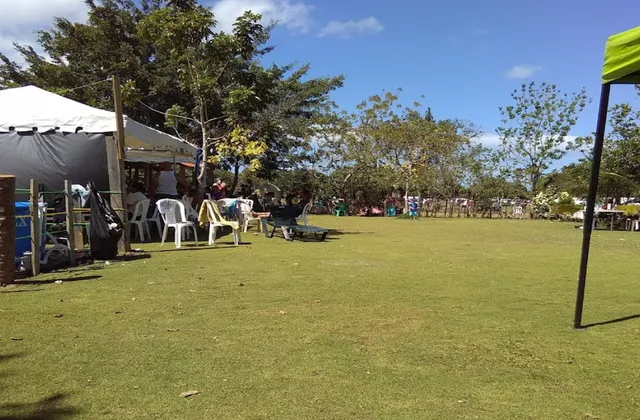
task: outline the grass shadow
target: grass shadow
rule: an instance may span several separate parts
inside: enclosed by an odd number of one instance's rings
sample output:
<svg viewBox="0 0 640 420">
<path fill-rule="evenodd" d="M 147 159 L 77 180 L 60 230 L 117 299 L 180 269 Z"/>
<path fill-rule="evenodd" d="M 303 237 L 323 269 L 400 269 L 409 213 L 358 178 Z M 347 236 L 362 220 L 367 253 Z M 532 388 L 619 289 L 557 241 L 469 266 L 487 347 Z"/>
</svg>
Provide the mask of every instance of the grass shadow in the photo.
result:
<svg viewBox="0 0 640 420">
<path fill-rule="evenodd" d="M 151 258 L 151 255 L 147 252 L 135 252 L 128 254 L 120 256 L 119 256 L 113 261 L 123 262 L 127 262 L 147 259 Z"/>
<path fill-rule="evenodd" d="M 42 280 L 20 280 L 13 283 L 16 285 L 37 285 L 52 284 L 57 281 L 68 282 L 87 281 L 102 278 L 102 276 L 94 275 L 87 276 L 83 276 L 64 278 L 57 278 Z M 41 290 L 40 288 L 36 290 Z"/>
<path fill-rule="evenodd" d="M 17 293 L 35 292 L 45 290 L 43 289 L 29 289 L 25 290 L 14 290 L 0 291 L 0 294 Z M 28 283 L 20 282 L 19 280 L 15 282 L 14 285 L 26 284 Z"/>
<path fill-rule="evenodd" d="M 20 358 L 24 357 L 24 353 L 11 353 L 7 354 L 0 354 L 0 362 L 2 362 L 18 358 Z"/>
<path fill-rule="evenodd" d="M 612 320 L 597 322 L 585 325 L 582 326 L 581 329 L 585 329 L 597 326 L 601 326 L 606 325 L 618 323 L 627 321 L 640 318 L 640 314 L 634 314 L 636 315 L 632 315 L 614 319 Z"/>
<path fill-rule="evenodd" d="M 68 397 L 64 394 L 54 394 L 54 395 L 44 398 L 34 403 L 12 403 L 0 405 L 0 420 L 61 420 L 69 418 L 79 413 L 78 409 L 64 404 L 64 400 Z"/>
<path fill-rule="evenodd" d="M 184 245 L 180 248 L 173 247 L 159 250 L 149 251 L 149 252 L 154 254 L 157 253 L 178 252 L 193 251 L 201 251 L 219 249 L 229 249 L 252 245 L 252 243 L 248 242 L 242 242 L 237 246 L 230 244 L 215 244 L 210 246 L 208 245 L 201 245 L 195 246 L 195 244 Z"/>
<path fill-rule="evenodd" d="M 356 232 L 343 231 L 335 229 L 329 229 L 329 235 L 335 235 L 339 236 L 344 235 L 368 235 L 375 234 L 375 232 L 370 232 L 354 231 Z"/>
</svg>

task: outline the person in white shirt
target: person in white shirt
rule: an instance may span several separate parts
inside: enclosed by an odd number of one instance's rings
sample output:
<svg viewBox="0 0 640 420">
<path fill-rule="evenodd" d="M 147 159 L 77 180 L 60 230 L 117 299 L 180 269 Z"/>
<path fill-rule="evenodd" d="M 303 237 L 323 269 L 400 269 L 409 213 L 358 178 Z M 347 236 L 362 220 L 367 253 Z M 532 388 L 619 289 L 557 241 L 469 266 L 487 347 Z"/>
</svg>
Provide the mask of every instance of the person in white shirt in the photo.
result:
<svg viewBox="0 0 640 420">
<path fill-rule="evenodd" d="M 172 169 L 172 164 L 168 162 L 164 162 L 160 164 L 159 172 L 154 175 L 151 184 L 151 192 L 153 197 L 157 200 L 166 198 L 175 199 L 181 199 L 177 189 L 178 183 L 185 190 L 189 190 L 189 186 L 186 180 L 181 176 L 175 173 Z"/>
<path fill-rule="evenodd" d="M 141 201 L 147 199 L 144 193 L 145 189 L 141 184 L 131 184 L 128 189 L 128 193 L 126 196 L 125 201 L 129 215 L 129 217 L 132 217 L 136 204 Z"/>
</svg>

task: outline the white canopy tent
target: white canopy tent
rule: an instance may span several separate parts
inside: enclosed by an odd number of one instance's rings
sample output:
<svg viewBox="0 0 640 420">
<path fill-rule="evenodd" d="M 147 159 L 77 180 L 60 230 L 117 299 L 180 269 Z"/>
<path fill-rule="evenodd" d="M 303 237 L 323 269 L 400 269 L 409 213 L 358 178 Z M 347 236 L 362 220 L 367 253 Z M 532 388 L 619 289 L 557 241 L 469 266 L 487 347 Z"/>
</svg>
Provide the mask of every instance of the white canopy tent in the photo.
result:
<svg viewBox="0 0 640 420">
<path fill-rule="evenodd" d="M 94 108 L 33 86 L 0 90 L 0 132 L 29 131 L 36 129 L 40 132 L 55 130 L 63 132 L 110 133 L 116 132 L 116 121 L 114 112 Z M 144 125 L 124 116 L 125 138 L 125 160 L 148 162 L 156 162 L 164 160 L 189 161 L 195 157 L 196 148 L 176 137 Z"/>
</svg>

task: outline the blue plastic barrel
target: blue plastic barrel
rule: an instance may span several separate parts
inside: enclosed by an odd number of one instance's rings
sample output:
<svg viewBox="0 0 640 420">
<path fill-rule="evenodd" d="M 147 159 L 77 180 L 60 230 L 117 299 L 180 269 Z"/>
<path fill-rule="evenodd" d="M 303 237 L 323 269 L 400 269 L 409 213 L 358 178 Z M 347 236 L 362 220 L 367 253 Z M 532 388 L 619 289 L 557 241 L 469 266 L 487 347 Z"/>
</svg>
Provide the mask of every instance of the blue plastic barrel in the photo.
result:
<svg viewBox="0 0 640 420">
<path fill-rule="evenodd" d="M 29 202 L 16 202 L 15 205 L 16 225 L 15 258 L 21 258 L 25 252 L 31 251 L 30 226 L 31 222 L 29 217 L 18 217 L 21 216 L 29 216 L 30 212 L 30 206 Z"/>
</svg>

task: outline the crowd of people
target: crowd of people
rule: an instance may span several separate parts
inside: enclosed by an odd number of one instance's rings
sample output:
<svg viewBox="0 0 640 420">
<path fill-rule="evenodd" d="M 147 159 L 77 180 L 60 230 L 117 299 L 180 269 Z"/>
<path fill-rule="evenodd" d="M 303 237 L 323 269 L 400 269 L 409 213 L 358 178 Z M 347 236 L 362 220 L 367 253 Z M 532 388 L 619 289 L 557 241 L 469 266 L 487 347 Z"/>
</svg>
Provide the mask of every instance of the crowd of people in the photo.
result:
<svg viewBox="0 0 640 420">
<path fill-rule="evenodd" d="M 228 198 L 246 199 L 252 201 L 252 217 L 267 217 L 271 211 L 273 207 L 287 208 L 296 217 L 301 215 L 305 207 L 311 200 L 311 193 L 306 189 L 287 195 L 285 199 L 276 200 L 275 194 L 271 192 L 264 193 L 259 189 L 254 188 L 252 182 L 248 181 L 241 184 L 236 194 L 230 190 L 225 181 L 219 178 L 199 192 L 195 186 L 190 185 L 186 178 L 174 171 L 171 163 L 166 162 L 159 164 L 158 170 L 152 174 L 148 192 L 143 183 L 134 181 L 128 182 L 127 191 L 125 202 L 130 218 L 133 214 L 137 203 L 146 199 L 150 199 L 152 204 L 161 199 L 172 199 L 188 201 L 194 209 L 198 209 L 204 200 L 212 200 L 216 201 Z M 149 212 L 152 212 L 155 207 L 151 206 Z"/>
</svg>

